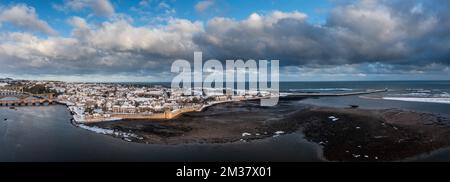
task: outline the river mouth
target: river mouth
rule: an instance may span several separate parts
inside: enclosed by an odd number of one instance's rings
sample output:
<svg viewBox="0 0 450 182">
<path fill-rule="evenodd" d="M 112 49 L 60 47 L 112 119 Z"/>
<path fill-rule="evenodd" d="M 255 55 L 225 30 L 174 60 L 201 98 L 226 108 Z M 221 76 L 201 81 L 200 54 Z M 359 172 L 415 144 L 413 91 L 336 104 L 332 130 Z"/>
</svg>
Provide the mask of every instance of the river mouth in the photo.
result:
<svg viewBox="0 0 450 182">
<path fill-rule="evenodd" d="M 429 161 L 448 161 L 447 137 L 445 134 L 447 130 L 446 120 L 426 113 L 392 109 L 373 109 L 350 110 L 343 108 L 312 107 L 295 101 L 281 101 L 280 105 L 274 108 L 258 107 L 258 103 L 253 102 L 233 103 L 214 106 L 203 112 L 187 114 L 175 121 L 182 125 L 168 125 L 166 121 L 160 123 L 144 124 L 151 122 L 132 121 L 97 123 L 95 130 L 77 127 L 70 123 L 71 115 L 64 106 L 20 107 L 15 110 L 7 109 L 0 109 L 0 117 L 8 119 L 0 122 L 0 144 L 3 148 L 0 152 L 0 160 L 5 161 L 175 161 L 272 161 L 276 162 L 287 161 L 293 162 L 310 161 L 376 161 L 396 161 Z M 131 135 L 129 128 L 144 128 L 143 132 L 156 139 L 147 142 Z M 122 126 L 115 129 L 123 131 L 117 135 L 108 133 L 98 134 L 99 129 L 110 128 L 113 133 L 115 126 Z M 391 123 L 386 122 L 387 129 L 383 129 L 379 117 L 374 116 L 387 116 L 392 118 Z M 418 119 L 413 122 L 412 118 L 440 119 L 440 121 L 420 123 Z M 229 138 L 221 138 L 224 134 L 230 134 L 229 131 L 234 134 Z M 219 129 L 228 124 L 226 132 Z M 356 127 L 360 127 L 361 132 L 356 132 Z M 236 123 L 244 123 L 235 128 Z M 427 153 L 437 148 L 437 152 Z M 403 144 L 410 147 L 398 147 Z M 384 151 L 391 154 L 379 154 Z M 241 126 L 249 127 L 240 130 Z M 215 139 L 207 139 L 213 135 Z M 255 132 L 260 132 L 258 138 Z M 201 132 L 210 134 L 205 136 Z M 369 114 L 368 110 L 375 113 Z M 285 132 L 276 134 L 277 131 Z M 266 130 L 268 126 L 272 130 Z M 268 132 L 265 136 L 264 131 Z"/>
<path fill-rule="evenodd" d="M 167 145 L 169 144 L 147 144 L 140 142 L 128 141 L 124 138 L 134 138 L 127 132 L 117 135 L 105 133 L 99 134 L 101 128 L 90 129 L 83 128 L 70 122 L 72 117 L 65 106 L 59 105 L 31 107 L 20 107 L 14 110 L 0 108 L 0 118 L 8 118 L 4 121 L 0 121 L 0 147 L 0 161 L 7 162 L 206 162 L 223 161 L 246 162 L 317 162 L 324 161 L 320 146 L 312 142 L 306 141 L 301 133 L 296 132 L 258 140 L 246 141 L 240 141 L 229 143 L 190 143 Z"/>
<path fill-rule="evenodd" d="M 251 142 L 293 133 L 300 133 L 305 140 L 316 143 L 321 146 L 326 160 L 333 161 L 398 161 L 436 150 L 450 145 L 449 136 L 450 131 L 448 119 L 437 115 L 397 109 L 371 110 L 348 108 L 341 108 L 319 107 L 307 105 L 292 107 L 292 102 L 282 102 L 279 107 L 273 108 L 259 107 L 256 102 L 249 101 L 238 103 L 230 103 L 214 106 L 203 112 L 185 114 L 178 118 L 171 120 L 139 121 L 123 121 L 105 122 L 92 124 L 88 126 L 135 134 L 141 138 L 126 139 L 137 143 L 173 145 L 197 143 L 198 144 L 218 144 Z"/>
</svg>

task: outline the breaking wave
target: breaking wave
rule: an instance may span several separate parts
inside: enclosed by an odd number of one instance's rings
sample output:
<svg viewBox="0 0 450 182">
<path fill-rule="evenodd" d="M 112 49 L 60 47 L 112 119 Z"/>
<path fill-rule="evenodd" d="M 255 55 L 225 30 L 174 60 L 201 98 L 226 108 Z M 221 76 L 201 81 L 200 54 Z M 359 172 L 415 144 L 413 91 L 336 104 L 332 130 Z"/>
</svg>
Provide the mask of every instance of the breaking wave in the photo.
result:
<svg viewBox="0 0 450 182">
<path fill-rule="evenodd" d="M 414 102 L 418 102 L 435 103 L 439 103 L 450 104 L 450 98 L 428 98 L 410 97 L 383 97 L 384 100 L 392 100 L 401 101 Z"/>
<path fill-rule="evenodd" d="M 142 140 L 143 138 L 135 134 L 123 132 L 117 131 L 114 130 L 101 128 L 94 126 L 93 127 L 82 124 L 79 124 L 78 127 L 91 131 L 96 133 L 108 135 L 112 135 L 118 137 L 120 137 L 127 141 L 131 141 L 130 138 L 134 138 L 137 139 Z"/>
</svg>

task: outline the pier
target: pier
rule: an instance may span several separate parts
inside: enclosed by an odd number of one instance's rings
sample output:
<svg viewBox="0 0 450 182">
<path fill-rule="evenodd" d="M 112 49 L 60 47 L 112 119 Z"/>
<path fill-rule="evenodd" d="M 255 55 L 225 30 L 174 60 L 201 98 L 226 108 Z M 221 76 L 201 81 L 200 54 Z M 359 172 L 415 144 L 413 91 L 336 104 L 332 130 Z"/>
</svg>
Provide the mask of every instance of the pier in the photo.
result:
<svg viewBox="0 0 450 182">
<path fill-rule="evenodd" d="M 290 93 L 284 97 L 323 97 L 340 96 L 344 96 L 361 95 L 377 93 L 386 92 L 389 90 L 387 89 L 384 89 L 380 90 L 370 90 L 355 92 L 336 93 Z"/>
</svg>

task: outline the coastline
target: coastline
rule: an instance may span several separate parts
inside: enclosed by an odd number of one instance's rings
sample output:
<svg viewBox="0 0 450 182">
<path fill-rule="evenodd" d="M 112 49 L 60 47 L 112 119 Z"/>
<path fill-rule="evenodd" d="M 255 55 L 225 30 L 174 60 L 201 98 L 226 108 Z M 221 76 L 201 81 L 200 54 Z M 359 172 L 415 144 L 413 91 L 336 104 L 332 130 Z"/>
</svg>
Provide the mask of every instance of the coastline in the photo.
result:
<svg viewBox="0 0 450 182">
<path fill-rule="evenodd" d="M 204 113 L 192 113 L 169 121 L 165 120 L 139 121 L 130 122 L 126 121 L 93 123 L 87 125 L 91 127 L 101 128 L 116 131 L 130 132 L 142 138 L 134 141 L 140 143 L 173 145 L 193 143 L 216 144 L 225 143 L 246 142 L 276 137 L 283 135 L 299 132 L 303 133 L 306 140 L 322 146 L 324 157 L 330 161 L 397 161 L 428 153 L 444 147 L 450 146 L 450 119 L 431 113 L 425 113 L 396 109 L 373 110 L 349 108 L 334 108 L 312 106 L 306 109 L 295 111 L 278 120 L 248 120 L 244 118 L 253 116 L 253 112 L 248 113 L 242 120 L 228 114 L 219 114 L 220 120 L 208 119 L 210 114 Z M 242 106 L 242 103 L 229 103 L 217 107 L 225 108 Z"/>
<path fill-rule="evenodd" d="M 264 114 L 264 110 L 270 108 L 258 107 L 258 101 L 248 101 L 253 99 L 236 101 L 236 100 L 212 103 L 199 108 L 194 111 L 181 113 L 170 119 L 157 119 L 147 120 L 137 119 L 103 120 L 99 122 L 77 123 L 72 115 L 72 124 L 83 129 L 121 139 L 128 142 L 152 144 L 172 145 L 185 144 L 211 144 L 242 143 L 276 137 L 297 132 L 302 133 L 304 139 L 321 146 L 325 159 L 332 161 L 400 161 L 426 155 L 431 152 L 450 146 L 450 120 L 438 114 L 429 113 L 418 111 L 410 111 L 403 109 L 368 109 L 323 107 L 311 105 L 306 109 L 297 108 L 296 112 L 290 112 L 281 119 L 275 119 Z M 68 108 L 70 103 L 58 103 Z M 235 113 L 235 107 L 242 112 Z M 282 104 L 276 107 L 284 107 Z M 260 118 L 271 118 L 267 120 Z M 217 107 L 209 110 L 213 106 Z"/>
<path fill-rule="evenodd" d="M 213 120 L 197 121 L 196 115 L 202 116 L 207 108 L 221 104 L 239 106 L 248 101 L 262 99 L 253 97 L 252 99 L 232 100 L 215 102 L 198 107 L 172 111 L 168 114 L 163 112 L 158 115 L 141 115 L 137 114 L 121 115 L 112 115 L 108 118 L 101 118 L 97 120 L 87 120 L 80 115 L 78 110 L 69 103 L 65 103 L 73 115 L 73 125 L 95 132 L 120 138 L 126 141 L 139 143 L 173 145 L 195 143 L 205 143 L 203 144 L 246 142 L 254 140 L 259 140 L 297 132 L 303 133 L 306 140 L 320 145 L 323 149 L 323 156 L 330 161 L 397 161 L 425 154 L 445 147 L 450 146 L 450 128 L 448 124 L 450 120 L 436 114 L 395 109 L 375 109 L 337 108 L 313 106 L 305 110 L 299 110 L 276 122 L 258 121 L 229 121 L 225 122 Z"/>
</svg>

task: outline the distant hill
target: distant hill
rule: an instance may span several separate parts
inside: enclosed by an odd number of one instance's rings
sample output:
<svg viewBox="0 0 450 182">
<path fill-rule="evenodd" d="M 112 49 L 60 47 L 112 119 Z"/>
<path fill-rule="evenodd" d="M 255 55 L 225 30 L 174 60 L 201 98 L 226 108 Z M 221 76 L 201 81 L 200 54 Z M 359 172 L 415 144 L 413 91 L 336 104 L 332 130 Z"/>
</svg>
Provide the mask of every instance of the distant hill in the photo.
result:
<svg viewBox="0 0 450 182">
<path fill-rule="evenodd" d="M 10 83 L 14 81 L 14 79 L 10 78 L 0 78 L 0 83 Z"/>
</svg>

